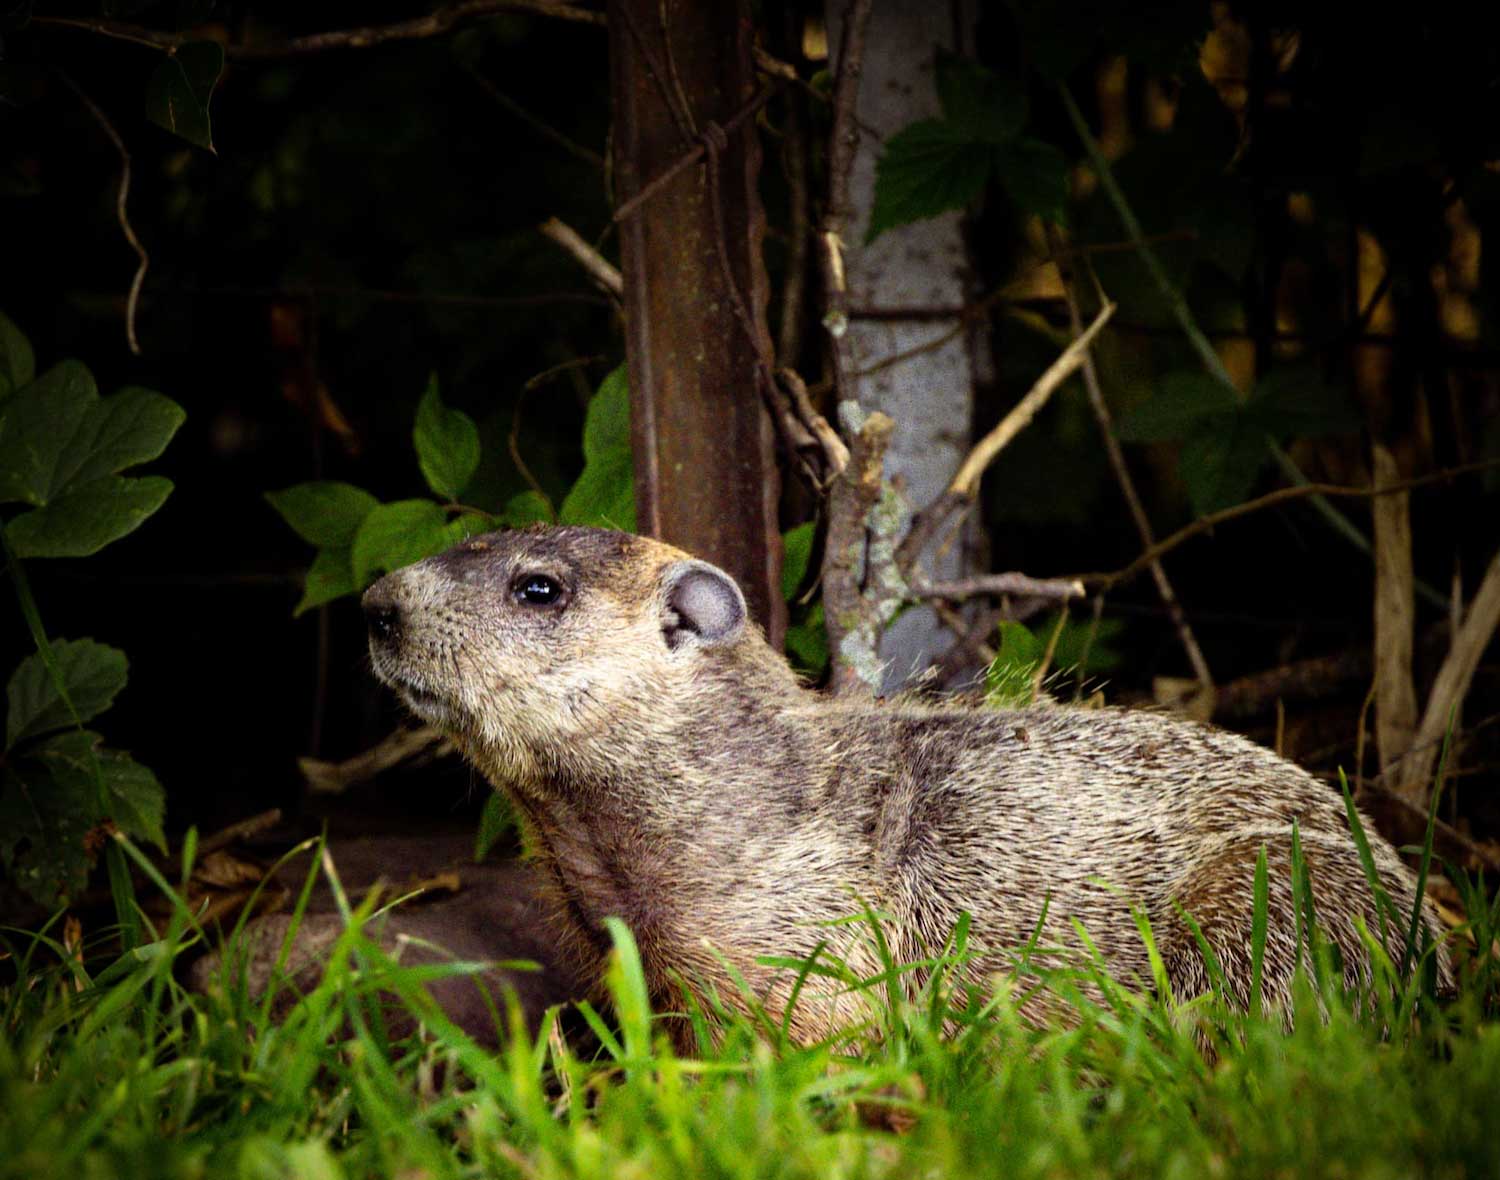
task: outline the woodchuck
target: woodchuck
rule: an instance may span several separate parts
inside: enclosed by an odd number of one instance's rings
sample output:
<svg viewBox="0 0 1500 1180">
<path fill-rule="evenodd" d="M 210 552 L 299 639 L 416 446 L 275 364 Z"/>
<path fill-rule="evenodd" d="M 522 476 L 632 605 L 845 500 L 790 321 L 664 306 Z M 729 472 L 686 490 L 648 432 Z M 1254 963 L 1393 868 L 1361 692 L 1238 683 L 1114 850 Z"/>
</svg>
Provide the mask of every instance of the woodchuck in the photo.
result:
<svg viewBox="0 0 1500 1180">
<path fill-rule="evenodd" d="M 1191 913 L 1221 965 L 1230 996 L 1244 1008 L 1250 997 L 1254 866 L 1267 849 L 1270 892 L 1263 993 L 1272 1005 L 1287 1002 L 1299 945 L 1291 878 L 1292 821 L 1297 820 L 1318 921 L 1352 982 L 1370 973 L 1358 918 L 1378 937 L 1382 927 L 1338 793 L 1247 738 L 1155 713 L 1045 706 L 1006 709 L 910 702 L 848 702 L 809 691 L 748 618 L 743 593 L 725 572 L 658 541 L 603 529 L 542 527 L 488 534 L 382 578 L 364 596 L 374 670 L 419 717 L 449 732 L 472 762 L 513 800 L 554 897 L 558 937 L 597 984 L 611 944 L 602 920 L 617 915 L 633 930 L 656 1003 L 680 1009 L 684 985 L 743 1007 L 736 971 L 778 1020 L 784 1016 L 796 975 L 760 959 L 810 956 L 822 944 L 868 975 L 880 969 L 866 925 L 836 922 L 869 906 L 881 914 L 893 958 L 910 963 L 942 948 L 963 912 L 971 915 L 971 980 L 983 984 L 1039 932 L 1044 962 L 1064 962 L 1078 949 L 1077 920 L 1116 978 L 1150 987 L 1150 958 L 1130 908 L 1144 910 L 1175 995 L 1193 996 L 1210 985 L 1199 943 L 1178 912 Z M 832 986 L 804 988 L 788 1022 L 794 1037 L 810 1042 L 867 1015 L 860 993 Z M 1411 914 L 1415 881 L 1394 850 L 1367 825 L 1375 863 L 1395 906 Z M 1447 956 L 1437 950 L 1441 984 L 1452 984 Z"/>
</svg>

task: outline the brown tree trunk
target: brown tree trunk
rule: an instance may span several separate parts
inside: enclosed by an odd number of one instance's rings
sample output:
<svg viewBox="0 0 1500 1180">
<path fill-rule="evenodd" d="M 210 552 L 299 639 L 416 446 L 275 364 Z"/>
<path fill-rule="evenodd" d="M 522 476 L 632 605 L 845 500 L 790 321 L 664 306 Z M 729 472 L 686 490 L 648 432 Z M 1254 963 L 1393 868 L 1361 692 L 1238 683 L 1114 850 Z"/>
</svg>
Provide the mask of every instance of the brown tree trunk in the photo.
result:
<svg viewBox="0 0 1500 1180">
<path fill-rule="evenodd" d="M 614 110 L 613 143 L 617 200 L 623 205 L 708 136 L 719 145 L 643 200 L 620 223 L 638 522 L 642 531 L 692 551 L 734 574 L 772 644 L 781 645 L 786 610 L 780 594 L 779 489 L 771 424 L 757 385 L 761 358 L 771 356 L 765 317 L 766 279 L 761 254 L 764 218 L 756 187 L 761 153 L 751 119 L 720 141 L 711 126 L 726 124 L 756 94 L 748 3 L 717 0 L 610 0 L 608 11 Z"/>
</svg>

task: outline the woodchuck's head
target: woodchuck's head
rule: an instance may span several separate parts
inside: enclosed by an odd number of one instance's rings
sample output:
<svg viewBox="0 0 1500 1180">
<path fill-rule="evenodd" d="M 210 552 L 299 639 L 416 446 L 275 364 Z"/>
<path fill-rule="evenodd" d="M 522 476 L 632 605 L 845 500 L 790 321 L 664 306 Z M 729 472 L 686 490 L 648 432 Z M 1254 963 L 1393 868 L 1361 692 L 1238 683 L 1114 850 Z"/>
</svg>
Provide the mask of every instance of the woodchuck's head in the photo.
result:
<svg viewBox="0 0 1500 1180">
<path fill-rule="evenodd" d="M 763 667 L 768 659 L 780 664 L 748 617 L 744 596 L 728 574 L 663 543 L 625 533 L 582 527 L 542 527 L 485 534 L 378 580 L 363 596 L 374 670 L 419 717 L 454 735 L 490 776 L 531 781 L 585 760 L 609 762 L 629 753 L 625 746 L 673 730 L 710 681 L 728 677 L 737 661 Z"/>
</svg>

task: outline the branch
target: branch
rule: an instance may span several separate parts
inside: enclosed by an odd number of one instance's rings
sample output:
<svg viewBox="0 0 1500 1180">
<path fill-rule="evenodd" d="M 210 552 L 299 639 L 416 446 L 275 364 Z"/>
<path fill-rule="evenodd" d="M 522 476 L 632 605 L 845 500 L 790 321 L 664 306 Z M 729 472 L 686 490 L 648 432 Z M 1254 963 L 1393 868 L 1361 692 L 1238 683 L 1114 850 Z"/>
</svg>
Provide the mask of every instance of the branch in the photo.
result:
<svg viewBox="0 0 1500 1180">
<path fill-rule="evenodd" d="M 957 602 L 980 596 L 1008 596 L 1045 599 L 1051 601 L 1065 601 L 1085 596 L 1086 591 L 1082 583 L 1075 579 L 1040 579 L 1016 572 L 974 576 L 950 581 L 918 585 L 913 588 L 917 597 Z"/>
<path fill-rule="evenodd" d="M 127 202 L 131 181 L 131 156 L 118 132 L 103 112 L 81 88 L 65 73 L 59 70 L 58 75 L 64 83 L 80 100 L 110 140 L 120 157 L 121 171 L 116 200 L 116 217 L 126 240 L 138 257 L 138 265 L 129 288 L 125 311 L 125 325 L 128 346 L 133 355 L 140 356 L 141 352 L 136 329 L 136 316 L 140 295 L 149 266 L 150 258 L 134 230 L 128 217 Z"/>
<path fill-rule="evenodd" d="M 563 249 L 575 259 L 600 287 L 617 300 L 623 298 L 624 285 L 620 271 L 601 255 L 575 231 L 556 217 L 551 217 L 539 226 L 539 231 Z"/>
<path fill-rule="evenodd" d="M 1149 548 L 1155 540 L 1149 520 L 1136 490 L 1122 449 L 1115 435 L 1111 414 L 1103 395 L 1101 382 L 1090 350 L 1084 354 L 1082 366 L 1084 385 L 1112 468 L 1143 546 Z M 1161 562 L 1155 560 L 1151 565 L 1152 575 L 1158 592 L 1196 676 L 1205 692 L 1212 692 L 1214 685 L 1210 669 Z M 1068 311 L 1071 331 L 1075 339 L 1081 334 L 1082 321 L 1070 258 L 1062 252 L 1061 234 L 1054 229 L 1049 231 L 1048 238 L 1059 274 Z"/>
<path fill-rule="evenodd" d="M 558 0 L 461 0 L 420 17 L 390 24 L 314 34 L 261 44 L 224 44 L 226 57 L 237 60 L 261 60 L 299 56 L 341 49 L 364 49 L 391 42 L 436 37 L 469 20 L 502 13 L 524 13 L 597 26 L 605 25 L 605 15 Z M 74 29 L 163 50 L 171 50 L 199 38 L 189 34 L 170 33 L 112 20 L 35 16 L 30 23 Z"/>
<path fill-rule="evenodd" d="M 1204 516 L 1183 527 L 1148 549 L 1127 565 L 1116 571 L 1079 574 L 1077 580 L 1106 589 L 1132 578 L 1152 562 L 1191 538 L 1211 530 L 1219 524 L 1286 502 L 1315 496 L 1365 498 L 1387 495 L 1433 484 L 1447 482 L 1464 475 L 1492 469 L 1500 465 L 1500 460 L 1487 460 L 1458 466 L 1417 478 L 1376 487 L 1353 487 L 1326 483 L 1304 484 L 1282 488 L 1250 501 Z"/>
</svg>

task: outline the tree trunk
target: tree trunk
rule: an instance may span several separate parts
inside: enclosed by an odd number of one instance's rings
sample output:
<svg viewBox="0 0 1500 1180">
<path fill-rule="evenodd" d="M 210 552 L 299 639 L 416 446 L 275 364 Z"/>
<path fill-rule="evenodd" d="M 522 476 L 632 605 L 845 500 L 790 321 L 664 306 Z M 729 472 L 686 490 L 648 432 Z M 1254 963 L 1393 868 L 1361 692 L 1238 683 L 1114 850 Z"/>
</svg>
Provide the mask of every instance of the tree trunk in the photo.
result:
<svg viewBox="0 0 1500 1180">
<path fill-rule="evenodd" d="M 973 27 L 970 5 L 877 3 L 869 20 L 856 113 L 862 133 L 849 182 L 853 217 L 847 236 L 845 261 L 849 290 L 851 351 L 857 373 L 858 400 L 864 409 L 885 411 L 897 423 L 885 461 L 886 478 L 900 480 L 910 508 L 919 510 L 943 494 L 967 453 L 971 439 L 976 362 L 987 364 L 982 328 L 972 341 L 959 316 L 932 316 L 932 309 L 958 309 L 967 301 L 969 265 L 958 212 L 890 230 L 868 246 L 862 241 L 873 204 L 876 164 L 885 140 L 912 122 L 940 114 L 933 73 L 936 48 L 959 49 L 962 31 Z M 886 632 L 879 651 L 886 666 L 884 691 L 889 692 L 934 661 L 954 640 L 929 607 L 913 607 L 901 614 Z M 921 564 L 933 580 L 951 580 L 973 572 L 972 529 L 967 529 L 940 554 L 929 550 Z M 875 365 L 952 333 L 947 342 L 870 373 Z M 842 3 L 829 3 L 829 45 L 837 46 Z M 922 311 L 920 318 L 890 314 L 901 309 Z"/>
<path fill-rule="evenodd" d="M 744 589 L 752 614 L 779 648 L 786 623 L 780 594 L 779 489 L 771 424 L 758 388 L 759 360 L 771 352 L 765 320 L 766 282 L 761 253 L 764 218 L 756 187 L 761 155 L 751 119 L 744 122 L 720 148 L 679 173 L 624 217 L 620 224 L 638 523 L 642 531 L 682 547 L 728 570 Z M 752 27 L 746 1 L 682 0 L 664 7 L 655 0 L 610 0 L 608 11 L 614 110 L 613 143 L 617 199 L 623 204 L 700 142 L 711 124 L 726 124 L 756 93 L 750 55 Z"/>
</svg>

